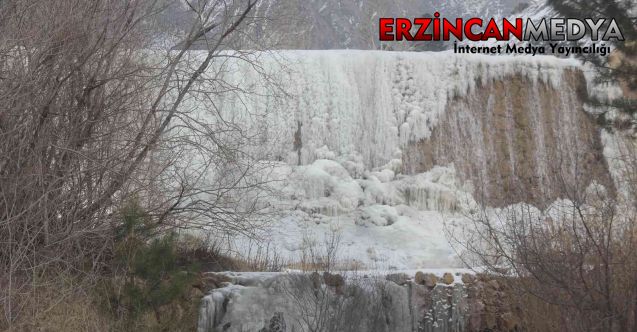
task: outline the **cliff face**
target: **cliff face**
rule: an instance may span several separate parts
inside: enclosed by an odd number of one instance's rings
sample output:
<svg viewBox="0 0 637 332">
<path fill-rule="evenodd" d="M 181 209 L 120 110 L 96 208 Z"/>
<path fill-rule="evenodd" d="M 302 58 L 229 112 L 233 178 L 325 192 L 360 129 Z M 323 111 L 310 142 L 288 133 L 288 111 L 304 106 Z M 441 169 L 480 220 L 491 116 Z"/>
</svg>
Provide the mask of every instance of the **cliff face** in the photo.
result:
<svg viewBox="0 0 637 332">
<path fill-rule="evenodd" d="M 530 203 L 541 209 L 557 198 L 571 198 L 594 182 L 603 185 L 613 193 L 599 127 L 583 106 L 587 88 L 578 62 L 550 57 L 524 57 L 460 56 L 447 52 L 425 53 L 350 51 L 288 51 L 276 53 L 258 53 L 244 56 L 258 60 L 258 66 L 237 57 L 215 60 L 213 73 L 224 73 L 226 86 L 197 86 L 203 91 L 219 91 L 219 98 L 189 98 L 184 112 L 196 109 L 213 113 L 210 121 L 227 121 L 244 130 L 241 135 L 257 159 L 272 162 L 279 168 L 264 176 L 273 176 L 273 190 L 263 194 L 262 207 L 278 214 L 269 224 L 266 245 L 292 263 L 337 232 L 342 242 L 343 265 L 400 269 L 459 266 L 456 253 L 446 239 L 446 228 L 452 218 L 462 225 L 468 212 L 476 209 L 473 200 L 495 207 L 520 202 Z M 250 241 L 239 239 L 233 250 L 250 252 Z M 205 127 L 219 139 L 224 139 L 224 132 L 212 125 Z M 213 75 L 206 83 L 219 81 Z M 193 111 L 203 123 L 206 118 Z"/>
<path fill-rule="evenodd" d="M 453 164 L 462 178 L 474 184 L 474 197 L 483 199 L 489 206 L 499 206 L 521 202 L 531 203 L 541 207 L 566 194 L 566 190 L 584 188 L 594 181 L 612 189 L 607 165 L 602 153 L 599 129 L 593 117 L 584 111 L 582 103 L 586 95 L 585 79 L 579 70 L 568 69 L 562 73 L 562 84 L 558 90 L 543 82 L 535 82 L 521 75 L 514 75 L 479 86 L 469 95 L 451 100 L 431 136 L 422 140 L 409 142 L 403 153 L 403 170 L 408 173 L 419 173 L 430 169 L 435 165 Z"/>
<path fill-rule="evenodd" d="M 458 56 L 448 52 L 423 53 L 353 51 L 287 51 L 246 55 L 259 60 L 259 67 L 238 58 L 222 59 L 212 64 L 225 75 L 227 86 L 212 87 L 212 91 L 222 91 L 216 99 L 189 98 L 188 110 L 195 108 L 218 114 L 244 131 L 242 137 L 252 142 L 256 159 L 271 161 L 279 168 L 270 174 L 279 181 L 272 181 L 276 194 L 265 197 L 264 208 L 274 207 L 281 217 L 270 223 L 274 230 L 267 238 L 280 254 L 294 262 L 315 242 L 319 243 L 337 228 L 344 244 L 342 249 L 356 265 L 375 266 L 397 269 L 458 266 L 455 252 L 445 238 L 446 219 L 457 218 L 460 226 L 466 213 L 474 209 L 473 200 L 495 207 L 520 202 L 530 203 L 541 209 L 557 198 L 569 198 L 596 182 L 614 193 L 596 120 L 583 109 L 587 87 L 578 62 L 546 56 L 528 57 Z M 224 132 L 218 131 L 214 134 L 223 139 Z M 240 243 L 237 250 L 250 248 Z"/>
<path fill-rule="evenodd" d="M 587 94 L 585 80 L 576 62 L 548 57 L 524 57 L 458 56 L 448 52 L 416 53 L 354 51 L 287 51 L 265 59 L 266 67 L 277 73 L 273 78 L 287 95 L 278 97 L 262 92 L 257 96 L 228 96 L 223 102 L 232 117 L 241 109 L 264 114 L 257 123 L 267 123 L 266 138 L 272 153 L 268 158 L 285 161 L 291 165 L 307 165 L 318 159 L 331 159 L 343 164 L 356 164 L 359 175 L 371 170 L 389 168 L 396 173 L 415 174 L 430 170 L 435 166 L 454 166 L 461 180 L 472 182 L 475 196 L 494 206 L 518 202 L 533 203 L 540 206 L 562 195 L 561 190 L 587 185 L 594 181 L 611 187 L 599 137 L 599 129 L 593 117 L 584 111 L 583 104 Z M 227 67 L 237 84 L 258 85 L 262 83 L 245 64 L 237 62 Z M 262 91 L 273 91 L 263 86 Z"/>
<path fill-rule="evenodd" d="M 445 237 L 447 228 L 462 227 L 467 212 L 474 209 L 473 199 L 494 207 L 525 201 L 542 208 L 552 201 L 581 191 L 596 182 L 613 192 L 599 127 L 592 116 L 583 109 L 588 89 L 577 62 L 549 57 L 519 57 L 457 56 L 449 52 L 427 53 L 407 53 L 352 51 L 289 51 L 273 54 L 258 54 L 260 75 L 249 62 L 230 60 L 219 64 L 231 85 L 246 87 L 223 94 L 216 102 L 197 100 L 192 106 L 213 111 L 245 128 L 246 136 L 257 138 L 255 152 L 264 159 L 276 162 L 281 186 L 268 206 L 280 207 L 281 218 L 272 221 L 267 246 L 286 262 L 298 262 L 309 253 L 327 251 L 330 239 L 339 238 L 338 252 L 330 252 L 329 262 L 338 262 L 333 270 L 409 270 L 422 267 L 449 267 L 461 265 Z M 366 303 L 383 304 L 384 315 L 363 315 L 357 327 L 339 330 L 374 330 L 366 326 L 381 326 L 378 330 L 397 331 L 515 330 L 516 320 L 513 312 L 501 313 L 500 287 L 489 281 L 475 283 L 473 289 L 453 282 L 429 285 L 424 281 L 396 275 L 367 280 L 389 291 L 373 302 L 370 293 L 354 304 L 355 313 Z M 283 320 L 289 328 L 308 318 L 293 301 L 315 299 L 320 292 L 328 302 L 359 291 L 306 275 L 298 288 L 286 284 L 288 276 L 260 274 L 256 280 L 240 278 L 204 298 L 199 330 L 280 331 Z M 250 253 L 252 242 L 235 240 L 238 252 Z M 379 308 L 368 308 L 375 314 Z"/>
</svg>

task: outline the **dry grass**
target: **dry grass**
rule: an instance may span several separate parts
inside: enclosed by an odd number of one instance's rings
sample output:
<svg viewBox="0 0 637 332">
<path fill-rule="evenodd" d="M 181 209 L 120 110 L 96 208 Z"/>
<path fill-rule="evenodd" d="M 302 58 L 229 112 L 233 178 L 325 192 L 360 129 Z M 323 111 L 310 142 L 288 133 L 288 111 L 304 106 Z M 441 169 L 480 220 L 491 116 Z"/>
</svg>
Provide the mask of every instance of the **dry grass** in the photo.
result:
<svg viewBox="0 0 637 332">
<path fill-rule="evenodd" d="M 198 316 L 199 300 L 203 295 L 202 291 L 193 287 L 192 291 L 175 303 L 161 307 L 159 317 L 151 312 L 142 315 L 134 320 L 130 320 L 111 312 L 108 307 L 108 296 L 98 290 L 95 286 L 69 282 L 74 279 L 61 276 L 54 276 L 44 285 L 33 288 L 29 293 L 23 294 L 21 303 L 22 309 L 17 320 L 10 325 L 0 325 L 0 331 L 45 331 L 49 332 L 86 331 L 192 331 L 196 329 Z"/>
<path fill-rule="evenodd" d="M 12 331 L 112 331 L 112 319 L 104 312 L 100 308 L 91 292 L 87 292 L 84 287 L 70 283 L 68 278 L 57 278 L 54 280 L 50 280 L 48 285 L 36 286 L 27 293 L 22 295 L 20 303 L 22 309 L 16 322 L 10 325 L 0 325 L 0 329 Z"/>
</svg>

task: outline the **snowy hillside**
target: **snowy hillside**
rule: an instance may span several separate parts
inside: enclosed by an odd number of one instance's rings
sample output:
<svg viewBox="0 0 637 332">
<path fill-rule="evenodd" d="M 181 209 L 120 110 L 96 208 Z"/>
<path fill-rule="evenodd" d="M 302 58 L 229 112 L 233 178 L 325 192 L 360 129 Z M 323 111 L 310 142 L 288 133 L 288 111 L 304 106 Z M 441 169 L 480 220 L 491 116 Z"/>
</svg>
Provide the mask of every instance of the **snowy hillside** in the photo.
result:
<svg viewBox="0 0 637 332">
<path fill-rule="evenodd" d="M 514 38 L 512 40 L 500 41 L 493 39 L 467 43 L 473 46 L 494 46 L 501 45 L 504 47 L 509 44 L 513 44 L 524 47 L 524 46 L 531 45 L 537 47 L 542 45 L 545 49 L 545 53 L 542 54 L 550 55 L 554 54 L 553 50 L 550 46 L 550 44 L 558 44 L 561 46 L 571 46 L 575 45 L 584 46 L 590 46 L 594 43 L 590 38 L 590 34 L 586 34 L 582 40 L 576 42 L 562 41 L 558 42 L 540 41 L 519 41 Z M 542 0 L 536 0 L 528 3 L 528 7 L 525 7 L 522 11 L 512 13 L 508 15 L 504 15 L 504 17 L 508 17 L 512 23 L 516 18 L 522 18 L 526 21 L 528 18 L 534 22 L 539 22 L 543 19 L 558 18 L 563 16 L 558 11 L 544 1 Z M 597 46 L 609 46 L 612 50 L 614 46 L 608 43 L 601 41 L 596 41 Z M 568 57 L 574 57 L 573 53 L 567 56 L 560 54 L 555 56 Z M 499 26 L 501 27 L 501 22 L 497 21 Z"/>
<path fill-rule="evenodd" d="M 515 8 L 531 1 L 517 0 L 472 0 L 468 1 L 460 0 L 447 1 L 439 0 L 401 0 L 395 1 L 369 0 L 264 0 L 258 2 L 253 16 L 266 19 L 258 20 L 251 28 L 249 41 L 243 41 L 242 49 L 253 42 L 271 49 L 352 49 L 375 50 L 380 48 L 377 23 L 380 17 L 420 17 L 426 14 L 432 15 L 436 10 L 446 17 L 500 17 L 509 15 Z M 165 21 L 169 26 L 188 26 L 183 13 L 188 11 L 186 6 L 174 6 Z M 405 49 L 397 46 L 392 49 Z M 202 44 L 199 48 L 206 48 Z"/>
<path fill-rule="evenodd" d="M 436 11 L 447 17 L 501 17 L 509 14 L 514 7 L 523 1 L 516 0 L 501 0 L 497 1 L 477 0 L 465 1 L 461 0 L 453 1 L 431 0 L 427 1 L 409 0 L 392 1 L 344 0 L 327 0 L 293 1 L 269 0 L 261 6 L 265 16 L 285 19 L 266 24 L 261 31 L 270 31 L 268 35 L 277 39 L 276 48 L 284 49 L 379 49 L 379 44 L 377 38 L 378 31 L 377 22 L 380 17 L 420 17 L 426 14 L 432 15 Z M 300 24 L 297 29 L 286 26 L 289 24 Z"/>
</svg>

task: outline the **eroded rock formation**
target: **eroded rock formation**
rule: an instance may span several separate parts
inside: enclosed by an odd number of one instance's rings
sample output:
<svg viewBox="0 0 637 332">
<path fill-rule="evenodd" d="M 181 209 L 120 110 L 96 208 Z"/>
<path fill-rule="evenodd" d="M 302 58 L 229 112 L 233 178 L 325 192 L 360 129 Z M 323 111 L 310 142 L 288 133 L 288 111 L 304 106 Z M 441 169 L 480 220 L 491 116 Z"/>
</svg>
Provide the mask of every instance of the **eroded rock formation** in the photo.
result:
<svg viewBox="0 0 637 332">
<path fill-rule="evenodd" d="M 543 82 L 536 83 L 519 74 L 478 86 L 472 94 L 451 100 L 430 137 L 409 143 L 403 154 L 403 168 L 408 173 L 418 173 L 429 170 L 435 165 L 453 164 L 461 177 L 473 183 L 475 198 L 484 200 L 489 206 L 500 206 L 521 202 L 532 203 L 542 207 L 558 198 L 564 198 L 568 190 L 585 187 L 595 181 L 611 189 L 612 185 L 604 157 L 599 128 L 593 116 L 583 110 L 583 103 L 586 97 L 586 84 L 582 73 L 577 70 L 565 70 L 562 75 L 562 85 L 557 89 Z"/>
</svg>

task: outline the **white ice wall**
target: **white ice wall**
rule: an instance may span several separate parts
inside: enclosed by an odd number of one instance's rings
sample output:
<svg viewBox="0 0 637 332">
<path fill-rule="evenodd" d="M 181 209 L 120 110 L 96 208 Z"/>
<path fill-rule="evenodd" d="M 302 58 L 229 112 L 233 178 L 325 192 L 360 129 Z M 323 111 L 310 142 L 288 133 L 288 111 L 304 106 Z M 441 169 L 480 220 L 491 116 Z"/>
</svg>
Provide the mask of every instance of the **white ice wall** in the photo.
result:
<svg viewBox="0 0 637 332">
<path fill-rule="evenodd" d="M 528 76 L 533 81 L 544 81 L 559 89 L 563 69 L 579 65 L 573 60 L 560 60 L 553 57 L 532 56 L 507 57 L 455 55 L 451 52 L 429 53 L 414 53 L 359 51 L 286 51 L 277 53 L 260 53 L 253 55 L 261 61 L 259 68 L 246 61 L 224 59 L 223 64 L 217 63 L 236 84 L 259 94 L 228 93 L 222 102 L 224 113 L 234 116 L 249 110 L 253 117 L 247 120 L 255 129 L 262 128 L 267 122 L 267 138 L 274 150 L 273 155 L 295 165 L 298 161 L 298 153 L 294 151 L 294 135 L 301 123 L 301 164 L 307 164 L 318 158 L 325 152 L 362 159 L 367 168 L 382 166 L 393 159 L 400 159 L 402 147 L 408 142 L 428 137 L 451 97 L 464 95 L 473 90 L 477 83 L 517 74 Z M 261 127 L 254 123 L 255 114 L 267 114 L 267 118 L 257 118 Z M 264 83 L 263 72 L 276 83 Z"/>
<path fill-rule="evenodd" d="M 282 161 L 274 175 L 284 181 L 275 183 L 278 195 L 265 199 L 281 213 L 273 220 L 262 245 L 274 250 L 286 260 L 297 262 L 312 245 L 307 238 L 317 239 L 319 246 L 336 230 L 342 240 L 340 259 L 367 267 L 378 266 L 398 268 L 456 266 L 455 253 L 446 240 L 444 222 L 455 219 L 442 214 L 463 214 L 463 209 L 473 204 L 470 186 L 466 186 L 449 165 L 440 165 L 423 174 L 401 175 L 402 154 L 407 143 L 429 137 L 452 98 L 470 93 L 491 80 L 505 79 L 509 75 L 525 75 L 533 83 L 545 82 L 556 89 L 573 82 L 561 82 L 563 71 L 578 66 L 574 60 L 560 60 L 553 57 L 518 57 L 458 56 L 450 52 L 432 53 L 413 53 L 358 51 L 284 51 L 275 53 L 258 53 L 242 54 L 238 57 L 218 57 L 205 75 L 208 80 L 199 89 L 216 92 L 212 99 L 191 96 L 185 106 L 200 110 L 194 113 L 203 121 L 226 121 L 246 130 L 257 141 L 248 145 L 265 159 Z M 236 238 L 235 250 L 249 253 L 253 244 Z M 458 124 L 459 131 L 476 126 Z M 215 136 L 223 135 L 223 131 L 216 131 Z"/>
</svg>

